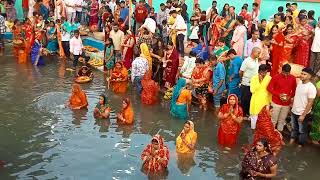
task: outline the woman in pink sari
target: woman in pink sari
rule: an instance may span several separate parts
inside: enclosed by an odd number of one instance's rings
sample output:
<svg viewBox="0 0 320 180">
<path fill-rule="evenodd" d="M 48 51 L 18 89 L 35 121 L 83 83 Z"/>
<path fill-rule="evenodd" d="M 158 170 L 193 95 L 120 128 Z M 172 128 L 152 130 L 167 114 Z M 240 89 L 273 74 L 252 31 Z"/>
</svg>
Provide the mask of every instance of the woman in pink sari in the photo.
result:
<svg viewBox="0 0 320 180">
<path fill-rule="evenodd" d="M 89 24 L 90 28 L 92 26 L 98 26 L 98 18 L 99 4 L 97 0 L 93 0 L 91 5 L 90 14 Z"/>
<path fill-rule="evenodd" d="M 126 30 L 125 32 L 125 36 L 124 40 L 122 44 L 122 51 L 124 66 L 128 69 L 132 68 L 131 67 L 132 62 L 133 58 L 133 49 L 135 42 L 135 38 L 131 30 Z"/>
<path fill-rule="evenodd" d="M 176 77 L 178 69 L 179 63 L 179 56 L 178 52 L 174 46 L 172 42 L 169 42 L 167 47 L 168 49 L 165 53 L 164 59 L 163 61 L 163 65 L 165 69 L 164 72 L 165 87 L 168 88 L 170 88 L 174 86 L 176 82 Z"/>
<path fill-rule="evenodd" d="M 231 42 L 231 44 L 232 48 L 236 50 L 238 56 L 239 55 L 241 57 L 243 56 L 243 52 L 246 38 L 246 32 L 247 30 L 245 26 L 244 25 L 244 18 L 242 16 L 238 16 L 237 19 L 236 25 L 237 23 L 237 25 L 234 31 L 233 36 Z"/>
<path fill-rule="evenodd" d="M 296 55 L 294 63 L 301 65 L 305 67 L 308 67 L 309 63 L 310 51 L 313 33 L 313 28 L 308 24 L 308 20 L 306 15 L 301 15 L 299 18 L 300 23 L 297 28 L 297 32 L 298 34 L 299 40 L 297 44 L 297 48 Z"/>
<path fill-rule="evenodd" d="M 278 25 L 273 25 L 270 31 L 269 37 L 272 38 L 271 43 L 271 48 L 272 48 L 271 52 L 272 68 L 271 72 L 271 76 L 273 76 L 279 73 L 279 70 L 283 63 L 284 62 L 283 57 L 284 44 L 285 38 L 281 30 L 280 32 L 279 29 Z"/>
</svg>

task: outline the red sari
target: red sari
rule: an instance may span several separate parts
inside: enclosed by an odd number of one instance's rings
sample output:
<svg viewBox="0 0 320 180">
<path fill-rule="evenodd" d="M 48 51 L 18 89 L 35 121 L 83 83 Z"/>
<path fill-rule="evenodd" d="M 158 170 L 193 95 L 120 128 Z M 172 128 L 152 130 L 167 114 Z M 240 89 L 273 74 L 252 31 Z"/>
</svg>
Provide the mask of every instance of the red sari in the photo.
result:
<svg viewBox="0 0 320 180">
<path fill-rule="evenodd" d="M 150 75 L 146 74 L 141 82 L 142 86 L 141 100 L 143 104 L 151 105 L 152 104 L 156 104 L 154 103 L 158 102 L 158 93 L 160 89 L 159 85 L 154 81 L 152 80 Z"/>
<path fill-rule="evenodd" d="M 159 149 L 157 150 L 154 149 L 151 143 L 148 145 L 146 147 L 143 151 L 141 157 L 141 158 L 143 162 L 143 168 L 142 166 L 143 171 L 147 173 L 147 174 L 152 173 L 158 173 L 162 172 L 167 168 L 169 160 L 169 151 L 167 146 L 165 145 L 164 144 L 163 138 L 159 135 L 156 135 L 151 139 L 157 141 L 159 145 Z M 148 160 L 147 159 L 151 154 L 152 158 Z M 163 161 L 159 161 L 160 158 Z"/>
<path fill-rule="evenodd" d="M 284 142 L 283 142 L 281 133 L 275 129 L 271 119 L 271 117 L 270 113 L 267 112 L 267 106 L 265 106 L 260 112 L 258 115 L 257 123 L 256 124 L 256 128 L 254 136 L 253 146 L 255 146 L 258 141 L 263 138 L 268 140 L 269 143 L 271 147 L 272 152 L 276 153 L 277 154 L 280 150 L 282 145 L 284 145 Z"/>
<path fill-rule="evenodd" d="M 279 71 L 280 67 L 283 62 L 283 56 L 284 44 L 285 38 L 282 32 L 280 32 L 274 35 L 273 36 L 273 40 L 275 40 L 277 44 L 272 44 L 272 53 L 271 51 L 272 65 L 271 76 L 273 76 L 279 73 Z"/>
<path fill-rule="evenodd" d="M 295 46 L 295 45 L 297 42 L 297 35 L 294 33 L 290 34 L 289 34 L 285 36 L 284 49 L 283 54 L 282 52 L 283 56 L 283 62 L 287 62 L 291 63 L 293 61 L 292 58 L 293 58 L 292 53 L 293 55 L 292 51 Z"/>
<path fill-rule="evenodd" d="M 237 122 L 229 115 L 227 118 L 221 119 L 220 124 L 218 131 L 218 143 L 223 146 L 226 147 L 231 147 L 235 145 L 237 141 L 237 138 L 240 132 L 240 128 L 241 128 L 240 124 Z M 236 103 L 233 108 L 234 114 L 237 117 L 235 118 L 242 117 L 243 117 L 243 113 L 242 109 L 238 104 L 238 99 L 236 95 L 232 94 L 228 96 L 228 103 L 223 105 L 220 109 L 219 112 L 220 113 L 225 114 L 230 112 L 231 105 L 229 104 L 229 100 L 232 96 L 236 98 Z"/>
<path fill-rule="evenodd" d="M 220 29 L 219 27 L 221 22 L 221 18 L 217 15 L 216 15 L 213 20 L 213 22 L 210 29 L 209 36 L 210 41 L 209 43 L 212 48 L 214 48 L 215 47 L 218 40 L 220 36 Z"/>
<path fill-rule="evenodd" d="M 99 17 L 98 19 L 99 4 L 98 2 L 94 2 L 96 3 L 92 3 L 91 6 L 90 15 L 89 24 L 90 28 L 92 26 L 96 26 L 98 25 L 98 21 Z"/>
<path fill-rule="evenodd" d="M 168 55 L 168 53 L 166 59 L 171 61 L 169 62 L 168 62 L 166 67 L 164 71 L 164 78 L 165 82 L 169 83 L 171 88 L 172 87 L 175 85 L 177 72 L 178 71 L 179 61 L 179 55 L 176 49 L 174 48 L 172 51 L 172 53 Z"/>
<path fill-rule="evenodd" d="M 33 31 L 33 26 L 30 24 L 25 24 L 23 28 L 25 33 L 25 40 L 26 38 L 25 45 L 26 49 L 25 49 L 27 57 L 28 56 L 29 56 L 31 52 L 31 48 L 33 44 L 34 40 Z"/>
<path fill-rule="evenodd" d="M 133 51 L 135 42 L 135 38 L 134 35 L 130 35 L 124 40 L 124 44 L 126 45 L 130 45 L 130 41 L 132 38 L 134 42 L 132 47 L 124 47 L 122 53 L 124 56 L 124 66 L 128 69 L 130 69 L 132 64 L 133 58 Z"/>
<path fill-rule="evenodd" d="M 301 26 L 301 31 L 299 35 L 298 34 L 299 39 L 297 44 L 297 48 L 295 60 L 294 62 L 305 67 L 308 67 L 310 62 L 309 63 L 311 45 L 312 41 L 312 36 L 311 36 L 313 29 L 310 25 L 307 24 L 302 27 Z"/>
</svg>

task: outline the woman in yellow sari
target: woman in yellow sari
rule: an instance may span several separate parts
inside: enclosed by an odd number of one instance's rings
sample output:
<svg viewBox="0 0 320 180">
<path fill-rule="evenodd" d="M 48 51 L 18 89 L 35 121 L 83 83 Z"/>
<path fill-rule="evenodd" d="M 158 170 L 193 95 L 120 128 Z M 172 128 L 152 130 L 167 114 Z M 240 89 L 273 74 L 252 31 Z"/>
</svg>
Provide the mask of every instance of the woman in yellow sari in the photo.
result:
<svg viewBox="0 0 320 180">
<path fill-rule="evenodd" d="M 117 62 L 115 65 L 114 69 L 112 70 L 111 77 L 110 81 L 112 86 L 112 90 L 116 93 L 126 93 L 128 86 L 128 71 L 124 66 L 122 62 Z"/>
<path fill-rule="evenodd" d="M 194 130 L 194 124 L 192 121 L 188 121 L 184 124 L 184 128 L 180 134 L 176 139 L 176 152 L 178 153 L 185 154 L 194 153 L 195 151 L 195 145 L 197 141 L 197 134 Z"/>
</svg>

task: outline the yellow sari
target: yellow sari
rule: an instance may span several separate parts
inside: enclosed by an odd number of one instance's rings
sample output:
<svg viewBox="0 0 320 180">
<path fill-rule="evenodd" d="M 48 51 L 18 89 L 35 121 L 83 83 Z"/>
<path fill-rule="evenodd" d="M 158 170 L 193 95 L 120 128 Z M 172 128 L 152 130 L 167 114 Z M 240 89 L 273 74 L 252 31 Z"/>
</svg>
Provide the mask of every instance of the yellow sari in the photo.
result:
<svg viewBox="0 0 320 180">
<path fill-rule="evenodd" d="M 194 130 L 194 123 L 192 121 L 188 121 L 190 128 L 189 132 L 185 135 L 185 142 L 187 143 L 184 143 L 181 137 L 181 134 L 185 133 L 183 129 L 182 131 L 178 137 L 176 139 L 176 152 L 179 153 L 194 153 L 195 149 L 191 149 L 185 144 L 195 144 L 197 140 L 197 134 Z"/>
<path fill-rule="evenodd" d="M 141 57 L 143 57 L 147 59 L 148 64 L 148 68 L 149 68 L 148 72 L 147 72 L 150 77 L 152 76 L 152 58 L 148 47 L 146 43 L 142 43 L 140 46 L 141 53 Z"/>
</svg>

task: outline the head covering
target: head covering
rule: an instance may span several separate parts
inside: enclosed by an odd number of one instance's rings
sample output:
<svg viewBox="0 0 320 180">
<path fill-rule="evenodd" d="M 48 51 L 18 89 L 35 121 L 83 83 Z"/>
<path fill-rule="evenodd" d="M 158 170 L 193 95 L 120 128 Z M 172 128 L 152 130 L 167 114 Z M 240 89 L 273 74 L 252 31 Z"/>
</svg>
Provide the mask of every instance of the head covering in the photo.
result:
<svg viewBox="0 0 320 180">
<path fill-rule="evenodd" d="M 151 141 L 151 143 L 154 139 L 155 140 L 159 143 L 160 148 L 162 148 L 166 145 L 164 145 L 164 139 L 160 136 L 162 135 L 157 134 L 155 135 L 154 135 Z"/>
<path fill-rule="evenodd" d="M 171 105 L 173 103 L 175 104 L 179 96 L 181 91 L 186 85 L 186 80 L 184 78 L 180 78 L 177 83 L 174 89 L 171 101 Z"/>
<path fill-rule="evenodd" d="M 305 72 L 311 75 L 314 75 L 314 73 L 312 69 L 308 67 L 305 68 L 301 71 L 304 72 Z"/>
<path fill-rule="evenodd" d="M 192 121 L 188 120 L 187 122 L 190 126 L 190 132 L 194 132 L 194 123 Z"/>
<path fill-rule="evenodd" d="M 150 61 L 152 64 L 152 57 L 151 57 L 149 49 L 146 43 L 142 43 L 140 46 L 141 53 L 142 57 L 146 58 L 148 62 L 148 65 L 150 65 Z"/>
</svg>

